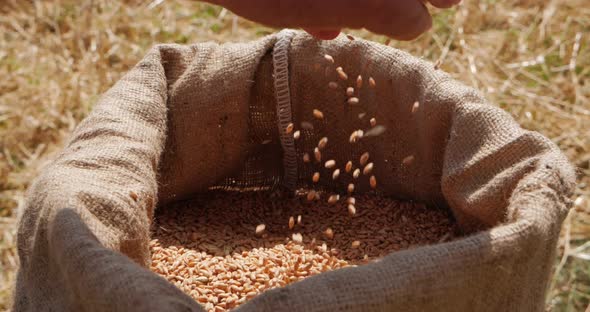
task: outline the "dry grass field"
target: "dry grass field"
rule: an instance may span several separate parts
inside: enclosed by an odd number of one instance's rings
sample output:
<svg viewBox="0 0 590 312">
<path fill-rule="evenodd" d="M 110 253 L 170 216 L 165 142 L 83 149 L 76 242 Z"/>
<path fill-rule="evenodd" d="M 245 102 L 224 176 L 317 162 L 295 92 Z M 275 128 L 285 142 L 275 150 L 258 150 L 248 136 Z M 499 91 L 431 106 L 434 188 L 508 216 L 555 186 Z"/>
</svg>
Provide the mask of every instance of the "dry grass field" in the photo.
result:
<svg viewBox="0 0 590 312">
<path fill-rule="evenodd" d="M 55 151 L 59 150 L 73 128 L 91 109 L 98 96 L 112 85 L 156 43 L 190 43 L 206 41 L 248 41 L 275 31 L 241 19 L 221 8 L 193 1 L 165 1 L 51 0 L 44 1 L 2 0 L 0 7 L 0 147 L 0 311 L 9 309 L 12 289 L 18 264 L 15 246 L 16 224 L 26 189 L 39 170 Z M 561 147 L 578 169 L 578 187 L 574 198 L 575 204 L 563 227 L 552 285 L 547 297 L 547 309 L 554 311 L 587 311 L 590 300 L 590 6 L 587 0 L 464 0 L 464 4 L 454 10 L 436 11 L 433 30 L 412 42 L 392 42 L 391 45 L 432 61 L 441 60 L 443 69 L 465 83 L 478 89 L 492 102 L 510 112 L 524 127 L 541 132 Z M 362 31 L 352 31 L 355 35 L 382 42 L 387 39 Z"/>
</svg>

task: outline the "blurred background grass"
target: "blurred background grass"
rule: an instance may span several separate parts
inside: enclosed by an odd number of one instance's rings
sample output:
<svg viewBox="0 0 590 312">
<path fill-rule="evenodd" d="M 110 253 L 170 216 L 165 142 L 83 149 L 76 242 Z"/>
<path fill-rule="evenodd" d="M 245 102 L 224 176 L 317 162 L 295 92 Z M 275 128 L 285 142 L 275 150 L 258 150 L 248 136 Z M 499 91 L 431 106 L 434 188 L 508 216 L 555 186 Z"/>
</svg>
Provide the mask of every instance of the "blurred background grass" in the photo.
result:
<svg viewBox="0 0 590 312">
<path fill-rule="evenodd" d="M 0 311 L 9 309 L 16 269 L 18 265 L 15 246 L 16 224 L 27 186 L 52 153 L 59 150 L 73 128 L 91 109 L 98 96 L 112 85 L 156 43 L 191 43 L 207 41 L 249 41 L 276 31 L 242 19 L 219 7 L 193 1 L 151 0 L 147 1 L 63 0 L 30 1 L 2 0 L 0 8 L 0 144 Z M 547 299 L 547 311 L 588 311 L 590 299 L 590 7 L 587 0 L 539 0 L 483 1 L 465 0 L 459 8 L 444 11 L 434 10 L 434 29 L 413 42 L 393 42 L 389 44 L 431 61 L 441 60 L 443 69 L 465 83 L 478 89 L 492 102 L 510 112 L 524 127 L 541 132 L 558 144 L 578 169 L 578 186 L 574 200 L 575 204 L 564 224 L 559 243 L 553 280 Z M 361 31 L 350 31 L 357 36 L 385 43 L 387 38 Z"/>
</svg>

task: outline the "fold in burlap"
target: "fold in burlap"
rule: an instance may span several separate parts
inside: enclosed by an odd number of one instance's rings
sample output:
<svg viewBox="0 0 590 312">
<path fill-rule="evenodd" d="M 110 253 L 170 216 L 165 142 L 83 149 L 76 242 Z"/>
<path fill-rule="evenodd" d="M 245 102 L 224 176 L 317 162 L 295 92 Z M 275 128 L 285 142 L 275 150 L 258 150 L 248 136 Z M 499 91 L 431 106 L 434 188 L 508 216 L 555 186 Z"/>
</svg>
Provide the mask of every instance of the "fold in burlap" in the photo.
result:
<svg viewBox="0 0 590 312">
<path fill-rule="evenodd" d="M 456 82 L 429 64 L 395 49 L 362 40 L 349 41 L 344 37 L 328 42 L 317 41 L 302 33 L 295 34 L 288 46 L 283 43 L 290 33 L 282 32 L 248 44 L 198 44 L 190 46 L 158 45 L 132 70 L 103 96 L 89 116 L 79 125 L 63 152 L 45 169 L 30 188 L 18 236 L 20 263 L 14 311 L 171 311 L 200 310 L 199 305 L 163 279 L 147 271 L 149 228 L 157 201 L 165 204 L 214 187 L 229 188 L 274 187 L 282 181 L 286 156 L 298 161 L 295 171 L 298 186 L 304 185 L 311 169 L 300 160 L 323 135 L 331 139 L 325 152 L 341 164 L 365 150 L 370 151 L 381 190 L 390 195 L 449 207 L 467 236 L 456 241 L 393 253 L 377 263 L 325 273 L 285 287 L 266 292 L 237 309 L 241 311 L 414 311 L 433 310 L 456 311 L 542 311 L 559 228 L 567 211 L 574 180 L 573 169 L 552 142 L 537 133 L 523 130 L 508 114 L 486 103 L 477 92 Z M 385 134 L 348 145 L 348 135 L 363 124 L 357 116 L 361 109 L 344 105 L 346 94 L 327 88 L 328 80 L 338 81 L 334 70 L 325 71 L 324 53 L 331 54 L 350 76 L 374 77 L 378 87 L 360 89 L 361 108 L 387 128 Z M 320 108 L 327 118 L 312 131 L 305 131 L 295 149 L 283 150 L 278 129 L 277 99 L 288 88 L 293 123 L 309 120 L 312 108 Z M 278 65 L 272 53 L 278 41 L 287 52 L 285 65 Z M 339 190 L 340 184 L 322 180 L 323 188 Z M 409 155 L 416 157 L 414 163 L 404 165 L 402 160 Z M 420 101 L 420 111 L 411 113 L 413 102 Z M 275 83 L 273 73 L 289 81 Z M 359 192 L 369 187 L 360 183 Z"/>
</svg>

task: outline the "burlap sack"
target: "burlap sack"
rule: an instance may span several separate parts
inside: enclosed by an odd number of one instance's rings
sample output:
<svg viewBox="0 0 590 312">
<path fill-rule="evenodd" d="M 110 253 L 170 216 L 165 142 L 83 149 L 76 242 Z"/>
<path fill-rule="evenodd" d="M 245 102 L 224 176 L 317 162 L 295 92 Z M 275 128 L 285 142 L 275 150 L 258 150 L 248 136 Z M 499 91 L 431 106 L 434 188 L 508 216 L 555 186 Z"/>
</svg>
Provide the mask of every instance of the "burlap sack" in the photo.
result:
<svg viewBox="0 0 590 312">
<path fill-rule="evenodd" d="M 379 188 L 388 195 L 449 207 L 467 236 L 456 241 L 393 253 L 377 263 L 330 272 L 260 295 L 236 310 L 243 311 L 542 311 L 559 228 L 567 211 L 574 180 L 573 169 L 554 144 L 539 134 L 524 130 L 505 112 L 488 104 L 477 92 L 458 83 L 428 63 L 392 48 L 361 40 L 318 41 L 301 32 L 285 31 L 247 44 L 158 45 L 144 59 L 101 98 L 90 115 L 79 125 L 63 152 L 46 168 L 30 188 L 18 235 L 18 247 L 21 263 L 16 290 L 14 311 L 178 311 L 201 310 L 198 304 L 161 278 L 145 269 L 149 259 L 148 248 L 149 228 L 157 202 L 164 204 L 211 188 L 294 187 L 303 185 L 309 174 L 299 159 L 324 135 L 331 139 L 326 151 L 340 163 L 366 149 L 376 164 Z M 327 88 L 328 81 L 338 81 L 333 66 L 343 66 L 349 75 L 349 85 L 360 74 L 374 77 L 378 87 L 361 89 L 361 108 L 388 128 L 381 136 L 365 139 L 357 145 L 348 144 L 348 136 L 362 123 L 357 116 L 361 109 L 345 105 L 345 93 Z M 291 120 L 296 124 L 309 119 L 313 107 L 323 110 L 326 122 L 303 135 L 297 144 L 279 131 Z M 326 72 L 325 52 L 337 59 Z M 402 165 L 402 159 L 409 155 L 416 156 L 413 165 Z M 323 187 L 333 189 L 343 186 L 322 180 Z M 419 112 L 411 113 L 413 102 L 420 101 Z"/>
</svg>

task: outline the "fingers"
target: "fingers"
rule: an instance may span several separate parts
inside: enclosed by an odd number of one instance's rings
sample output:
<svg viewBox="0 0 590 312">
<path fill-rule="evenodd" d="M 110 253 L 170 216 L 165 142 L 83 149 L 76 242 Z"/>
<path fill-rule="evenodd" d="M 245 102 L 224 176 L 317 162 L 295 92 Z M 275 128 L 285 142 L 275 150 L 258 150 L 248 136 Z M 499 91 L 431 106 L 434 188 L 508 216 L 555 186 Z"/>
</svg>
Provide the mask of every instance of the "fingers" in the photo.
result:
<svg viewBox="0 0 590 312">
<path fill-rule="evenodd" d="M 318 39 L 325 40 L 330 40 L 334 39 L 340 34 L 340 30 L 323 30 L 311 29 L 307 29 L 303 29 L 310 34 Z"/>
<path fill-rule="evenodd" d="M 346 8 L 342 8 L 337 12 L 339 16 L 344 17 L 342 21 L 334 20 L 335 24 L 342 27 L 359 28 L 364 27 L 371 31 L 389 36 L 398 40 L 412 40 L 431 28 L 432 24 L 432 19 L 425 5 L 419 0 L 396 0 L 358 2 L 355 8 L 355 5 L 350 5 Z M 309 33 L 317 38 L 326 40 L 335 39 L 338 35 L 340 31 L 318 31 L 313 29 L 306 29 Z M 437 0 L 440 1 L 455 1 L 453 0 Z"/>
<path fill-rule="evenodd" d="M 336 37 L 340 28 L 366 28 L 370 31 L 389 36 L 399 40 L 412 40 L 430 28 L 432 23 L 430 15 L 422 0 L 273 0 L 252 0 L 248 1 L 228 0 L 207 0 L 224 6 L 235 13 L 251 20 L 274 27 L 301 27 L 305 29 L 309 29 L 311 34 L 322 39 L 332 39 Z M 436 6 L 445 6 L 460 0 L 428 0 Z"/>
<path fill-rule="evenodd" d="M 348 26 L 345 20 L 351 16 L 355 6 L 362 0 L 325 0 L 321 1 L 313 0 L 252 0 L 248 1 L 230 0 L 205 0 L 209 2 L 221 5 L 235 13 L 247 19 L 270 26 L 277 27 L 300 27 L 312 30 L 316 33 L 322 32 L 321 36 L 325 30 L 336 30 L 340 29 L 344 26 Z"/>
<path fill-rule="evenodd" d="M 373 12 L 371 12 L 366 16 L 371 16 L 365 22 L 363 26 L 373 32 L 389 36 L 397 40 L 410 40 L 414 39 L 431 28 L 432 24 L 432 19 L 425 5 L 419 0 L 390 0 L 386 1 L 379 1 L 381 6 L 373 8 Z"/>
<path fill-rule="evenodd" d="M 462 1 L 460 0 L 429 0 L 429 3 L 438 8 L 449 8 L 460 3 Z"/>
</svg>

